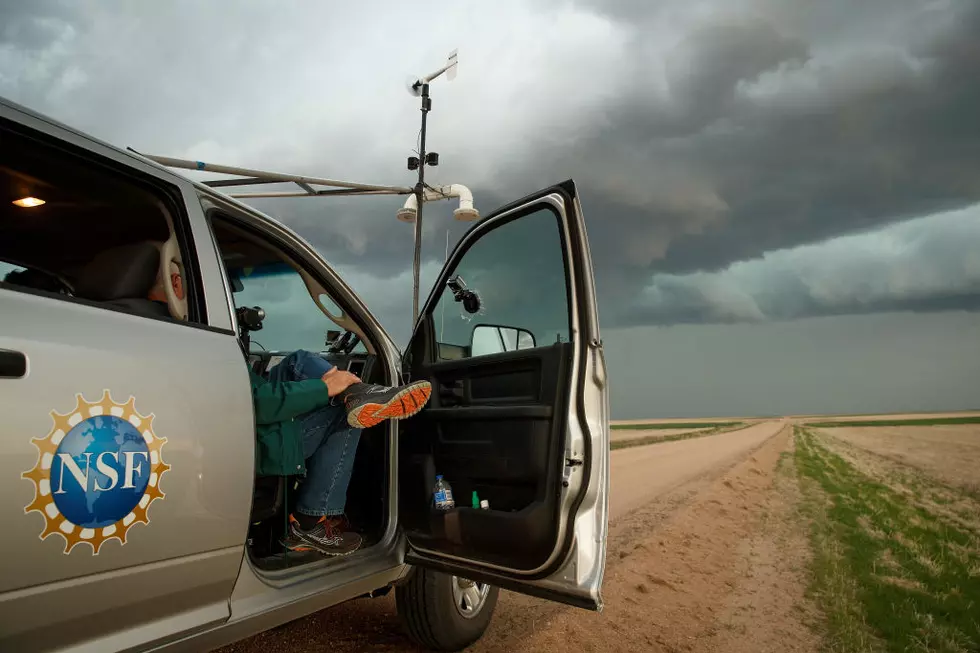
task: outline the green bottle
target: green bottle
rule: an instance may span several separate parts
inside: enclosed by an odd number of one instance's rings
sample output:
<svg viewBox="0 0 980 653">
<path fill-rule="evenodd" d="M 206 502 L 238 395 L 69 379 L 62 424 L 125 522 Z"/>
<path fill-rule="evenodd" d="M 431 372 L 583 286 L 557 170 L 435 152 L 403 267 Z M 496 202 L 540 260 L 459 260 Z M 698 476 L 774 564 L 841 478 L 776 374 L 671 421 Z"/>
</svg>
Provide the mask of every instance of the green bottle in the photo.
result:
<svg viewBox="0 0 980 653">
<path fill-rule="evenodd" d="M 473 491 L 472 494 L 472 506 L 475 510 L 480 508 L 480 501 L 478 497 L 477 491 Z"/>
</svg>

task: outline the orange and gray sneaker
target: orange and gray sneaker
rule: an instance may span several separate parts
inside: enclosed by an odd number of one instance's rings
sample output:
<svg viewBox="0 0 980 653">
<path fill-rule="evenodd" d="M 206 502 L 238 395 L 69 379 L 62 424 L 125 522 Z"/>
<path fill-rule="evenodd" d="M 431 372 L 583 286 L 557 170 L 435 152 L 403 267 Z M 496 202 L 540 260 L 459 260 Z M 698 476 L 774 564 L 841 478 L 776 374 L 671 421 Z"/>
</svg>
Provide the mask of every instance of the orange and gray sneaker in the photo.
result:
<svg viewBox="0 0 980 653">
<path fill-rule="evenodd" d="M 427 381 L 417 381 L 406 385 L 392 387 L 361 383 L 350 386 L 342 395 L 347 414 L 349 426 L 362 429 L 373 427 L 386 419 L 398 420 L 417 414 L 426 404 L 431 394 L 431 384 Z"/>
<path fill-rule="evenodd" d="M 343 556 L 354 552 L 361 546 L 362 538 L 357 533 L 345 532 L 340 528 L 344 518 L 336 517 L 322 517 L 308 530 L 304 530 L 296 518 L 290 514 L 288 532 L 282 543 L 288 550 L 301 552 L 306 551 L 315 551 L 328 556 Z"/>
</svg>

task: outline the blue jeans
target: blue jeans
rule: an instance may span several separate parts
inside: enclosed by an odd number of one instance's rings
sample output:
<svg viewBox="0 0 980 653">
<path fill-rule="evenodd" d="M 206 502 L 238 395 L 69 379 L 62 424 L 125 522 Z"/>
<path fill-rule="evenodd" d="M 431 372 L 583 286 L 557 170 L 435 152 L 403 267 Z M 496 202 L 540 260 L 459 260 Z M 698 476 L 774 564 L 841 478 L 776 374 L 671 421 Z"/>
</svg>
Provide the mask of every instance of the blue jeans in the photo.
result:
<svg viewBox="0 0 980 653">
<path fill-rule="evenodd" d="M 352 473 L 353 464 L 361 430 L 349 426 L 346 419 L 346 411 L 342 403 L 332 400 L 329 404 L 309 412 L 297 418 L 304 433 L 303 446 L 307 469 L 306 478 L 300 488 L 296 509 L 298 513 L 311 516 L 336 516 L 344 513 L 348 486 Z M 295 381 L 320 377 L 334 367 L 315 353 L 304 350 L 297 350 L 285 358 L 268 373 L 271 381 Z"/>
</svg>

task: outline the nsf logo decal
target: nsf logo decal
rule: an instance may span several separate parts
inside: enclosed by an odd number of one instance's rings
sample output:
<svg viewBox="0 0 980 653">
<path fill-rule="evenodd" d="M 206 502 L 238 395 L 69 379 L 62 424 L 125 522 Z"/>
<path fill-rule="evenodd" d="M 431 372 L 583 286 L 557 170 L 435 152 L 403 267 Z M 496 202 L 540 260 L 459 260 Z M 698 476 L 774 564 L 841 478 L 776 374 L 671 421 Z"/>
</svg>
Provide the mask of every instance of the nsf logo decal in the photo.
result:
<svg viewBox="0 0 980 653">
<path fill-rule="evenodd" d="M 161 450 L 167 439 L 157 437 L 152 430 L 153 414 L 145 416 L 136 411 L 134 396 L 124 404 L 115 403 L 106 389 L 100 400 L 94 403 L 87 402 L 81 394 L 76 395 L 76 407 L 70 412 L 62 415 L 52 410 L 53 427 L 46 437 L 31 439 L 38 450 L 38 459 L 34 468 L 21 475 L 35 484 L 35 498 L 25 508 L 25 513 L 36 511 L 43 515 L 46 525 L 39 536 L 42 540 L 55 533 L 65 539 L 65 555 L 77 545 L 88 543 L 95 555 L 106 541 L 114 538 L 125 544 L 128 529 L 137 523 L 149 524 L 148 509 L 150 503 L 165 496 L 160 487 L 161 476 L 170 468 L 163 460 Z"/>
</svg>

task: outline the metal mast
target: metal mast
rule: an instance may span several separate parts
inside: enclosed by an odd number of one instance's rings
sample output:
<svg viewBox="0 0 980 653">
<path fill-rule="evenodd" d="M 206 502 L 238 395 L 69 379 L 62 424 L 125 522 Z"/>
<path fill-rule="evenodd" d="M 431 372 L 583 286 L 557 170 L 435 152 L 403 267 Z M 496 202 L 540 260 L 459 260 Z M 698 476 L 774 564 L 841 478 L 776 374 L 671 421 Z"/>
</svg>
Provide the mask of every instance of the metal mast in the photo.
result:
<svg viewBox="0 0 980 653">
<path fill-rule="evenodd" d="M 418 180 L 414 190 L 417 202 L 417 212 L 414 227 L 413 283 L 413 315 L 412 322 L 414 327 L 419 315 L 419 297 L 422 231 L 422 222 L 425 188 L 424 175 L 427 156 L 426 147 L 427 114 L 431 109 L 431 100 L 429 96 L 429 85 L 427 81 L 421 84 L 421 120 Z"/>
<path fill-rule="evenodd" d="M 421 125 L 418 158 L 410 157 L 408 161 L 408 170 L 418 169 L 418 181 L 414 189 L 417 205 L 414 227 L 413 286 L 413 328 L 419 317 L 419 297 L 422 233 L 422 218 L 425 199 L 425 165 L 438 166 L 438 153 L 427 153 L 426 148 L 427 115 L 431 108 L 431 99 L 429 95 L 429 83 L 444 73 L 448 72 L 447 76 L 450 81 L 455 78 L 457 67 L 457 53 L 455 49 L 449 56 L 445 66 L 434 72 L 413 82 L 410 86 L 410 91 L 415 95 L 421 95 Z"/>
</svg>

